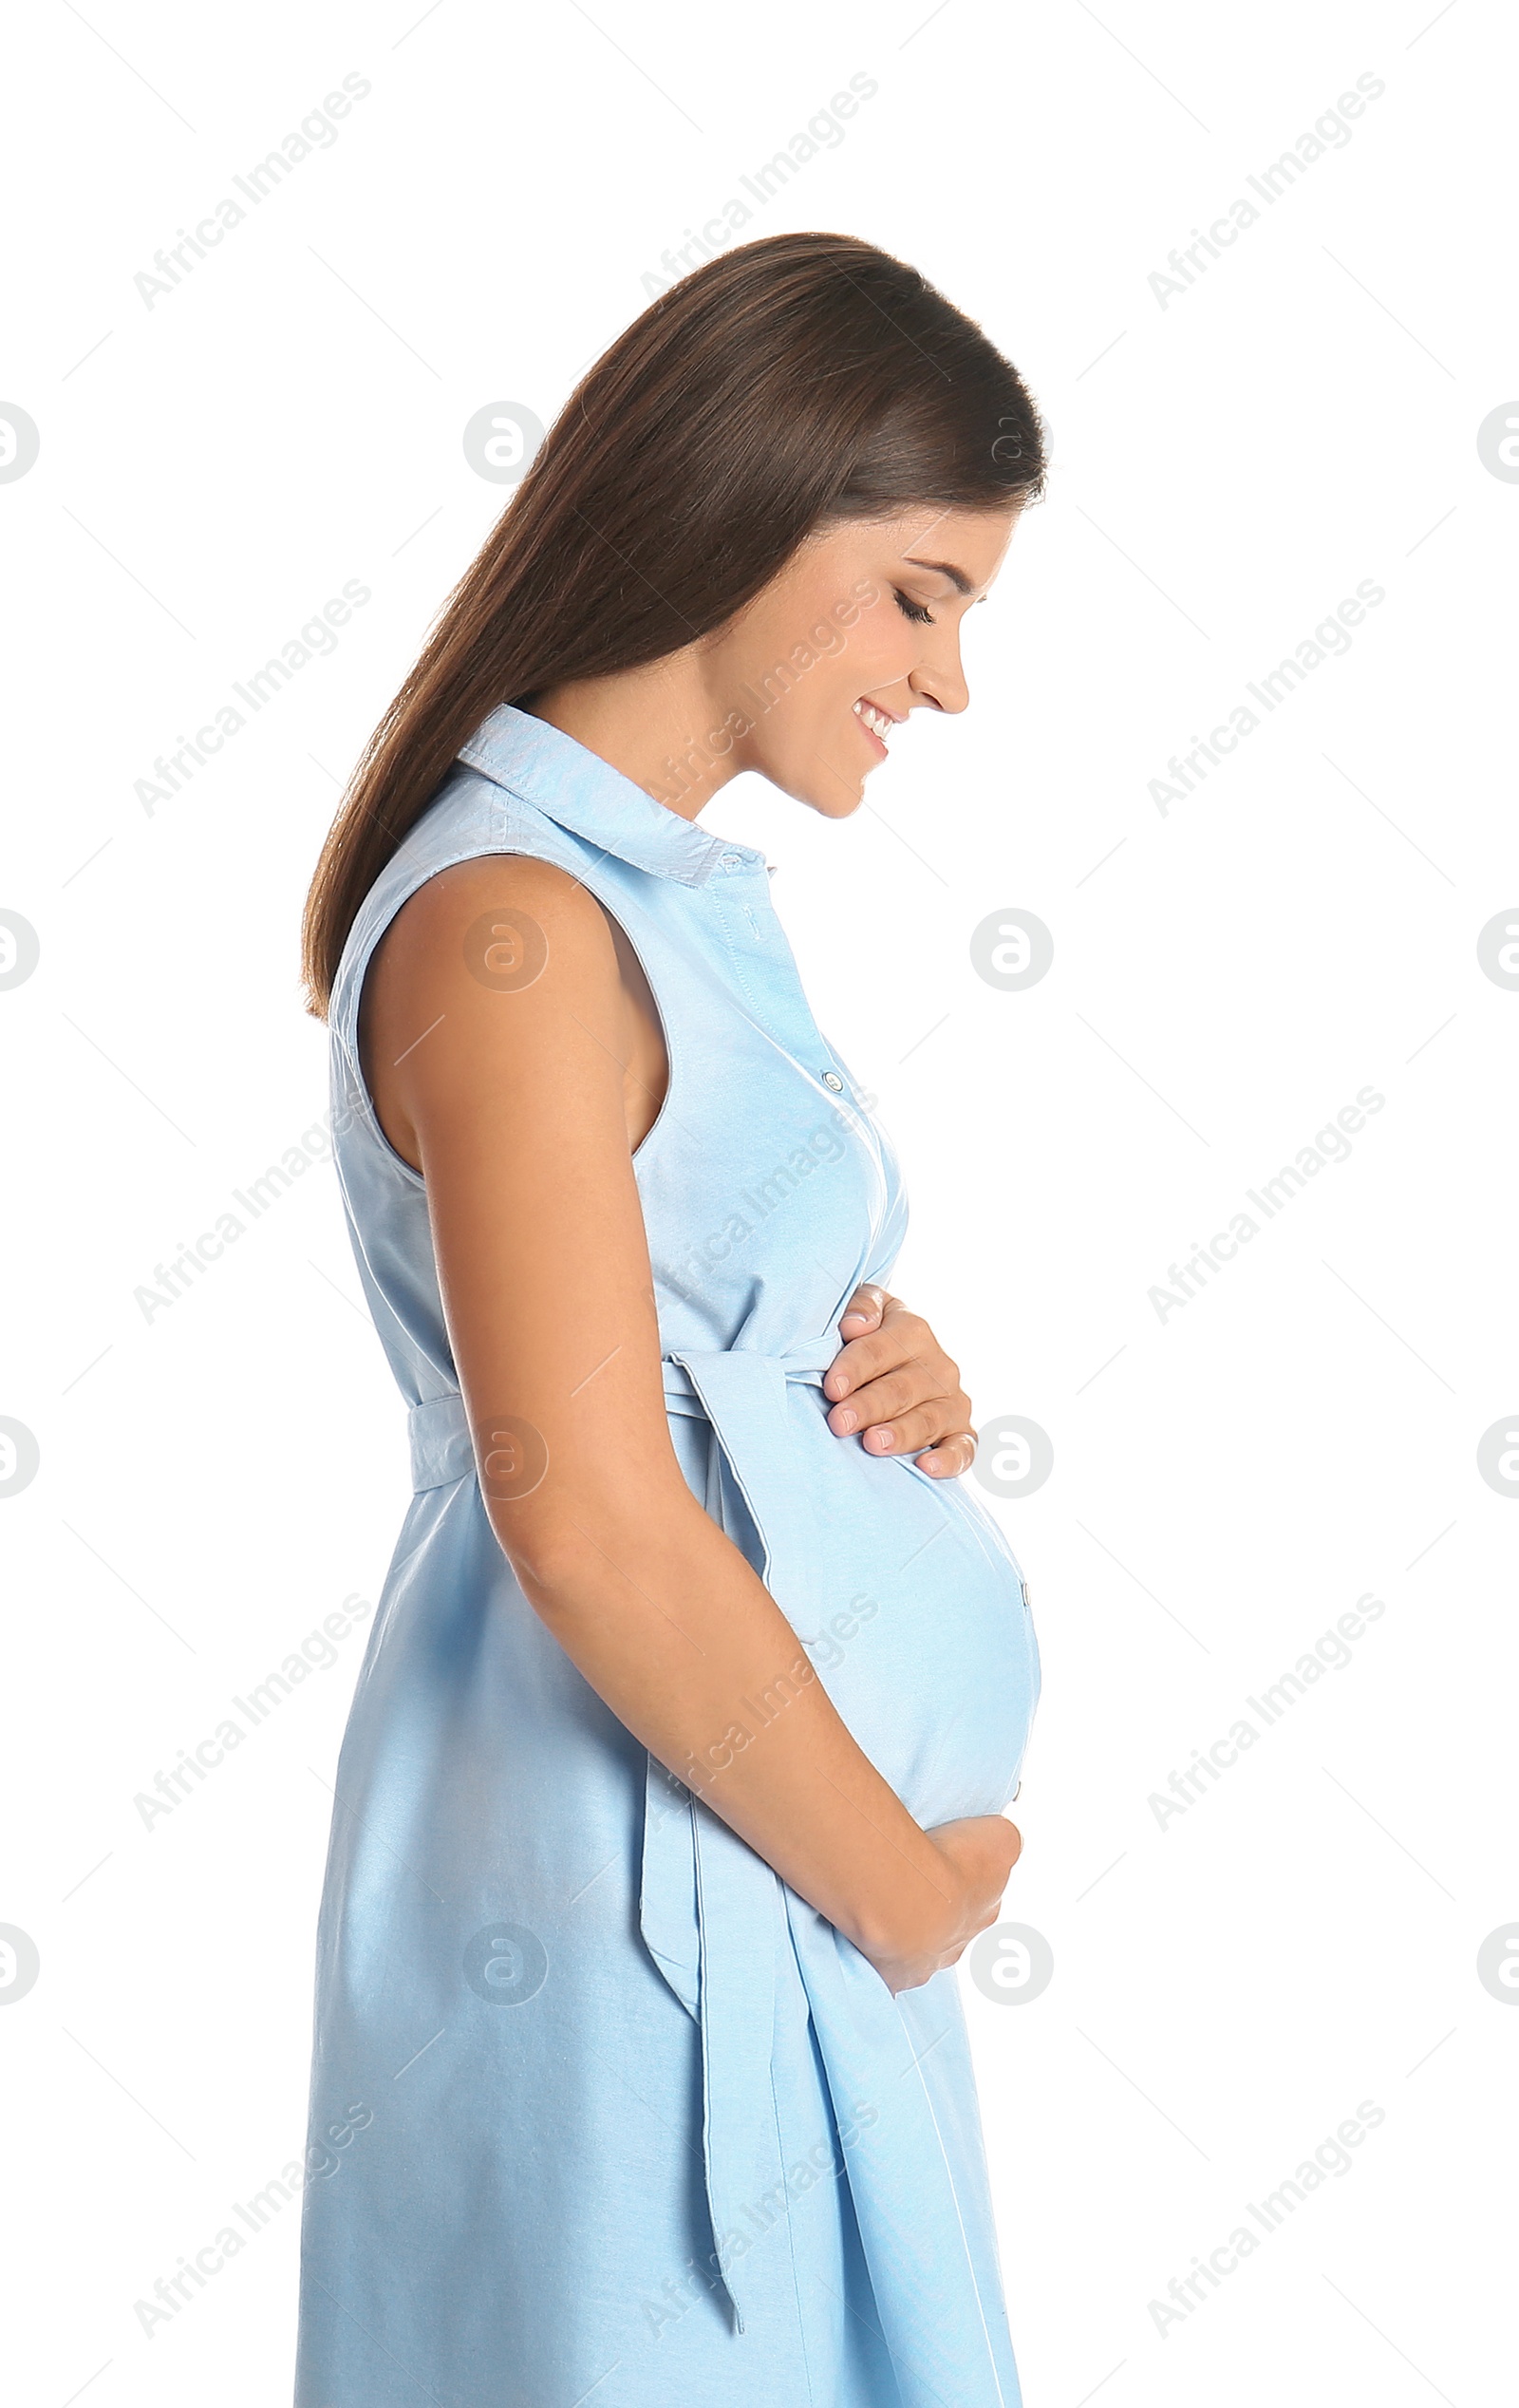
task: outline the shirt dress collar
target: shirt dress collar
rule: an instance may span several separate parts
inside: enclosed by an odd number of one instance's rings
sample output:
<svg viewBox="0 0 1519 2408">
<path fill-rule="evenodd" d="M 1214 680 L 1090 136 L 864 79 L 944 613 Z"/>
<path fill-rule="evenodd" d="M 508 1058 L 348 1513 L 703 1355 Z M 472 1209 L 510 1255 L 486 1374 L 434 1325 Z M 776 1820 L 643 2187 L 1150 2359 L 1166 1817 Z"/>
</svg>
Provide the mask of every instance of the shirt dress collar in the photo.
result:
<svg viewBox="0 0 1519 2408">
<path fill-rule="evenodd" d="M 694 886 L 703 885 L 714 871 L 762 866 L 763 854 L 705 831 L 650 797 L 632 781 L 556 726 L 505 703 L 489 713 L 458 758 L 562 826 L 640 870 Z"/>
</svg>

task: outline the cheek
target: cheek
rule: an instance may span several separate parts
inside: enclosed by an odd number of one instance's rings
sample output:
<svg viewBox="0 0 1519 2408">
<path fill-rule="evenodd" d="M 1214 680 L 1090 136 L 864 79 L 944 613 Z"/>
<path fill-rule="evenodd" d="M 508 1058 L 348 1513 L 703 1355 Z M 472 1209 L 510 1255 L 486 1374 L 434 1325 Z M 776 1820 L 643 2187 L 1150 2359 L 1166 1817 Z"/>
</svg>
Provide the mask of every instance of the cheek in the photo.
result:
<svg viewBox="0 0 1519 2408">
<path fill-rule="evenodd" d="M 760 755 L 800 775 L 820 752 L 827 757 L 829 730 L 835 731 L 859 695 L 899 687 L 920 661 L 920 631 L 903 617 L 889 590 L 874 579 L 876 599 L 862 600 L 850 590 L 868 574 L 852 565 L 775 596 L 752 623 L 736 668 L 752 694 L 775 692 L 774 668 L 786 662 L 792 681 L 782 704 L 774 704 L 758 717 L 753 738 Z M 851 626 L 842 626 L 834 614 L 841 601 L 858 612 Z M 795 648 L 805 647 L 812 665 L 801 668 Z"/>
<path fill-rule="evenodd" d="M 811 654 L 811 665 L 802 668 L 795 657 L 790 664 L 793 682 L 783 708 L 772 712 L 777 740 L 783 742 L 794 729 L 797 741 L 805 745 L 816 743 L 819 729 L 851 708 L 855 698 L 869 688 L 870 673 L 861 668 L 855 646 L 850 640 L 836 641 L 834 649 L 826 652 L 814 635 L 798 639 Z M 835 630 L 835 637 L 848 632 Z"/>
<path fill-rule="evenodd" d="M 819 742 L 828 728 L 835 727 L 852 713 L 856 699 L 873 690 L 886 690 L 902 680 L 911 666 L 910 656 L 900 665 L 882 644 L 861 641 L 861 628 L 844 631 L 847 640 L 832 654 L 816 653 L 814 667 L 802 676 L 793 696 L 794 721 L 799 737 L 808 743 Z"/>
<path fill-rule="evenodd" d="M 853 692 L 869 691 L 873 686 L 904 677 L 918 664 L 922 631 L 906 618 L 889 593 L 883 592 L 877 601 L 863 609 L 853 628 L 847 631 L 847 658 L 852 662 Z"/>
</svg>

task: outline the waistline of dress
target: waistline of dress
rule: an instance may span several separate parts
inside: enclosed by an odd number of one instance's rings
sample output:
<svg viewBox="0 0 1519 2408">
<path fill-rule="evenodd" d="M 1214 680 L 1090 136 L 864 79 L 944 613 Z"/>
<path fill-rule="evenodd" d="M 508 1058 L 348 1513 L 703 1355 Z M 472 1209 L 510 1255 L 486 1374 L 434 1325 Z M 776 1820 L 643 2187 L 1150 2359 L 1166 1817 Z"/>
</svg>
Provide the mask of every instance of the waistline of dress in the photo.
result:
<svg viewBox="0 0 1519 2408">
<path fill-rule="evenodd" d="M 840 1342 L 830 1334 L 775 1353 L 745 1347 L 723 1350 L 678 1349 L 661 1358 L 666 1409 L 671 1417 L 707 1421 L 712 1418 L 700 1386 L 705 1365 L 735 1366 L 719 1377 L 739 1377 L 775 1392 L 778 1383 L 821 1386 L 824 1376 L 840 1350 Z M 476 1454 L 466 1408 L 460 1391 L 449 1390 L 413 1405 L 407 1415 L 412 1487 L 417 1494 L 452 1485 L 476 1472 Z"/>
</svg>

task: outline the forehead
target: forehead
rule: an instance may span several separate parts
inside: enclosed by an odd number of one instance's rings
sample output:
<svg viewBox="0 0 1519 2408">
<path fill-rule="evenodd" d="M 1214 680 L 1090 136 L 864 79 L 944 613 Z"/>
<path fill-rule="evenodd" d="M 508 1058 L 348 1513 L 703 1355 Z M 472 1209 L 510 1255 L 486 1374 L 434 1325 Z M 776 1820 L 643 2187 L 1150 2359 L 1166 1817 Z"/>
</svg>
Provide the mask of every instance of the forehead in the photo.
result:
<svg viewBox="0 0 1519 2408">
<path fill-rule="evenodd" d="M 944 556 L 947 541 L 994 549 L 1004 540 L 1019 514 L 1018 504 L 1010 499 L 1006 504 L 976 508 L 928 503 L 908 510 L 883 524 L 888 530 L 901 536 L 905 551 L 931 551 L 933 556 Z"/>
<path fill-rule="evenodd" d="M 928 507 L 892 522 L 891 537 L 898 542 L 904 566 L 947 575 L 950 584 L 962 592 L 985 585 L 996 571 L 1006 549 L 1019 516 L 1017 503 L 990 509 Z"/>
<path fill-rule="evenodd" d="M 828 558 L 862 560 L 926 577 L 939 574 L 939 563 L 956 569 L 966 592 L 987 584 L 997 570 L 1020 515 L 1020 504 L 1010 500 L 1005 506 L 975 509 L 931 502 L 914 505 L 880 517 L 845 519 L 814 531 L 801 547 L 793 568 L 802 574 L 809 555 L 821 566 Z"/>
</svg>

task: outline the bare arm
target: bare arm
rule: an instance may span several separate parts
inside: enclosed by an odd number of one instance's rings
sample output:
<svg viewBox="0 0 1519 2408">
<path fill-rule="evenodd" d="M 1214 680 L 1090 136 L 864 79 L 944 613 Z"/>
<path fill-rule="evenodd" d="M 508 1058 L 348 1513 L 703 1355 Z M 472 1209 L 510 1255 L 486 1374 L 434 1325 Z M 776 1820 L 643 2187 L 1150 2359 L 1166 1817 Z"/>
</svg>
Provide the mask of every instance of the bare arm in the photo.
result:
<svg viewBox="0 0 1519 2408">
<path fill-rule="evenodd" d="M 627 1066 L 636 1035 L 611 930 L 597 902 L 565 872 L 527 857 L 495 856 L 460 864 L 429 881 L 397 916 L 375 957 L 366 990 L 366 1056 L 382 1125 L 425 1177 L 444 1306 L 493 1527 L 534 1609 L 612 1713 L 679 1776 L 743 1718 L 741 1703 L 807 1661 L 796 1634 L 756 1573 L 689 1490 L 669 1439 L 649 1258 L 630 1154 Z M 923 1982 L 993 1918 L 1019 1840 L 1003 1817 L 978 1818 L 927 1835 L 860 1750 L 815 1677 L 806 1679 L 786 1710 L 701 1791 L 713 1810 L 872 1960 L 894 1989 Z M 509 910 L 544 965 L 528 982 L 502 987 L 481 978 L 492 914 Z"/>
</svg>

